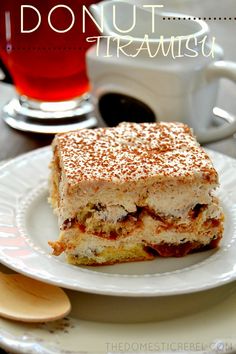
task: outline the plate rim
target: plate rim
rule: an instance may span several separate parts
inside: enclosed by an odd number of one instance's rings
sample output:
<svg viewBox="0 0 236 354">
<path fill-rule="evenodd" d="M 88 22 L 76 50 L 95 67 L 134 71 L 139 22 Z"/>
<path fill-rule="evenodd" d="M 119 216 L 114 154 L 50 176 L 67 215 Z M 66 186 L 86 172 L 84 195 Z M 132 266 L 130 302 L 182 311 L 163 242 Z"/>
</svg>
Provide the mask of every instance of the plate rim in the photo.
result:
<svg viewBox="0 0 236 354">
<path fill-rule="evenodd" d="M 202 291 L 220 286 L 236 280 L 236 271 L 235 269 L 234 274 L 220 280 L 213 284 L 208 282 L 200 287 L 189 287 L 182 289 L 174 289 L 174 291 L 167 290 L 167 291 L 157 289 L 153 290 L 147 289 L 139 291 L 135 290 L 125 289 L 116 289 L 112 288 L 108 289 L 99 289 L 95 287 L 83 286 L 76 284 L 68 284 L 62 283 L 60 279 L 54 279 L 43 277 L 37 274 L 33 274 L 29 269 L 19 269 L 19 266 L 11 263 L 2 258 L 0 253 L 0 261 L 6 266 L 12 269 L 17 272 L 21 273 L 32 278 L 36 279 L 52 284 L 69 289 L 97 294 L 108 295 L 112 296 L 145 297 L 167 296 L 197 292 Z M 2 174 L 2 171 L 6 170 L 9 166 L 13 166 L 23 160 L 30 158 L 36 157 L 42 155 L 45 160 L 46 155 L 50 153 L 50 146 L 46 146 L 26 153 L 17 157 L 16 157 L 0 166 L 0 179 Z M 236 160 L 228 156 L 218 152 L 204 148 L 210 155 L 212 154 L 219 158 L 223 158 L 235 164 L 235 170 L 236 168 Z M 150 276 L 145 278 L 145 275 L 140 275 L 140 278 L 144 279 L 146 278 L 150 280 L 155 277 L 155 273 Z M 94 271 L 95 275 L 102 278 L 105 276 L 101 273 Z M 109 278 L 114 278 L 114 274 L 109 274 Z M 126 278 L 129 279 L 132 277 L 127 274 Z M 185 270 L 183 268 L 179 273 L 183 272 Z M 71 267 L 71 265 L 66 264 L 62 264 Z M 175 273 L 175 271 L 168 273 Z M 126 277 L 121 276 L 122 279 Z M 76 267 L 77 271 L 79 269 Z"/>
</svg>

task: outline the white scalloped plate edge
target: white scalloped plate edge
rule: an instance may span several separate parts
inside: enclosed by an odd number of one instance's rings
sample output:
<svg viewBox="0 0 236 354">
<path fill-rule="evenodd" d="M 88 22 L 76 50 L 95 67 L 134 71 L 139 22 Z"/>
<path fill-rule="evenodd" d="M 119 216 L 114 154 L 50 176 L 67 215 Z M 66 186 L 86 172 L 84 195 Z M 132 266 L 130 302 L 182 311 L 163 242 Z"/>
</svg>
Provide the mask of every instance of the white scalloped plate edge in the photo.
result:
<svg viewBox="0 0 236 354">
<path fill-rule="evenodd" d="M 24 202 L 26 195 L 32 195 L 44 185 L 48 177 L 48 165 L 51 153 L 50 148 L 46 147 L 34 151 L 13 159 L 0 168 L 0 236 L 1 240 L 0 259 L 3 264 L 21 273 L 37 279 L 63 287 L 92 293 L 123 296 L 162 296 L 189 293 L 204 290 L 225 284 L 236 279 L 236 187 L 235 183 L 236 167 L 236 160 L 216 152 L 207 150 L 220 174 L 221 186 L 220 195 L 228 211 L 229 217 L 227 228 L 229 242 L 207 260 L 185 269 L 160 274 L 130 275 L 104 273 L 72 266 L 57 260 L 49 254 L 45 254 L 41 249 L 30 242 L 30 235 L 25 234 L 24 230 L 18 226 L 19 213 L 17 208 L 30 201 L 28 199 Z"/>
</svg>

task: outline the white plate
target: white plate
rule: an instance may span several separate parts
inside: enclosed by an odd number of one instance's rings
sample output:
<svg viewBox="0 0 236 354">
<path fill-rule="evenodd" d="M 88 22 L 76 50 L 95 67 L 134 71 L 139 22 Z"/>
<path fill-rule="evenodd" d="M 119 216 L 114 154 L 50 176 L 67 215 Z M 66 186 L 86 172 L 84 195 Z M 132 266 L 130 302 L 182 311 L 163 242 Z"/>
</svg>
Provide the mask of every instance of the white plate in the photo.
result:
<svg viewBox="0 0 236 354">
<path fill-rule="evenodd" d="M 219 354 L 226 354 L 236 349 L 235 327 L 236 323 L 236 284 L 232 283 L 221 287 L 197 293 L 175 296 L 143 298 L 132 298 L 104 296 L 66 290 L 72 304 L 72 311 L 69 318 L 46 324 L 30 324 L 11 321 L 0 318 L 0 346 L 13 353 L 36 354 L 86 354 L 129 353 L 166 353 L 174 352 L 204 354 L 214 351 Z M 0 270 L 7 271 L 0 266 Z"/>
<path fill-rule="evenodd" d="M 58 235 L 57 221 L 47 202 L 48 188 L 47 190 L 48 169 L 51 153 L 49 148 L 44 148 L 24 155 L 11 161 L 0 169 L 0 259 L 2 263 L 19 272 L 40 280 L 67 288 L 93 293 L 101 294 L 127 296 L 159 296 L 190 293 L 219 286 L 236 279 L 236 167 L 236 160 L 212 151 L 209 152 L 220 175 L 221 188 L 218 192 L 224 208 L 226 218 L 224 238 L 219 249 L 195 254 L 182 258 L 158 258 L 153 261 L 98 267 L 78 267 L 67 264 L 63 256 L 57 257 L 51 256 L 48 241 L 57 239 Z"/>
</svg>

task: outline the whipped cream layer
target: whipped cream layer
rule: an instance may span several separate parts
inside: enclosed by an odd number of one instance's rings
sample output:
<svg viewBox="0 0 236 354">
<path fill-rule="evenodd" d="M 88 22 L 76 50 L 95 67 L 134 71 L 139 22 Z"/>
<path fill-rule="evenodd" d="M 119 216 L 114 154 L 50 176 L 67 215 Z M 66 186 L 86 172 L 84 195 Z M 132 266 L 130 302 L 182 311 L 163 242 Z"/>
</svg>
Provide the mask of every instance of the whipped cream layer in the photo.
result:
<svg viewBox="0 0 236 354">
<path fill-rule="evenodd" d="M 211 192 L 218 186 L 218 176 L 208 156 L 196 141 L 191 131 L 186 125 L 179 123 L 162 123 L 144 124 L 124 123 L 114 128 L 101 128 L 93 130 L 83 130 L 57 135 L 53 143 L 54 159 L 52 164 L 57 178 L 56 184 L 58 204 L 54 206 L 57 211 L 60 226 L 65 220 L 75 217 L 79 210 L 84 208 L 89 204 L 100 204 L 105 206 L 107 219 L 117 221 L 123 214 L 135 212 L 137 208 L 146 206 L 156 212 L 176 216 L 184 216 L 197 204 L 207 204 L 211 202 Z"/>
</svg>

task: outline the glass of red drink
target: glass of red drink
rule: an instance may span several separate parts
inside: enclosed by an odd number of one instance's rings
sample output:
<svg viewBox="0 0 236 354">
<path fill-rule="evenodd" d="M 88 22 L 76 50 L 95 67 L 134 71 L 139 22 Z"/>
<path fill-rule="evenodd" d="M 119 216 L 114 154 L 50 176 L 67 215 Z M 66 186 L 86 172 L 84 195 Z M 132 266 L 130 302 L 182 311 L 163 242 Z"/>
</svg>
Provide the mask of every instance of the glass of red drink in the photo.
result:
<svg viewBox="0 0 236 354">
<path fill-rule="evenodd" d="M 57 0 L 31 0 L 26 2 L 22 0 L 1 0 L 0 7 L 0 55 L 14 82 L 19 98 L 8 105 L 8 114 L 17 118 L 24 116 L 37 119 L 54 118 L 59 119 L 74 116 L 79 116 L 89 112 L 92 108 L 88 102 L 86 95 L 89 91 L 89 84 L 86 72 L 85 54 L 91 43 L 87 42 L 85 38 L 97 35 L 98 31 L 94 23 L 87 13 L 83 14 L 83 4 L 89 11 L 89 6 L 97 1 L 91 0 L 67 0 L 62 3 Z"/>
</svg>

